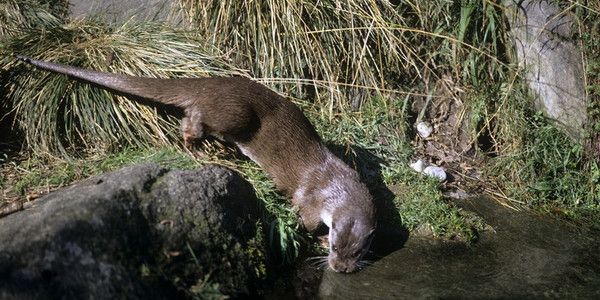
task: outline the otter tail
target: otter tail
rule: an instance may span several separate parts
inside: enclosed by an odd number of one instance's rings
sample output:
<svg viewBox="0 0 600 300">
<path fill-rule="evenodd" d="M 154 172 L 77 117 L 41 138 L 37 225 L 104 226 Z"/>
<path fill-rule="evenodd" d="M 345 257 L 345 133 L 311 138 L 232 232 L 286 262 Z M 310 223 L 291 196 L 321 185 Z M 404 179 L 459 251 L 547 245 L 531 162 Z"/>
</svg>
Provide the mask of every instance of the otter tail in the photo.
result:
<svg viewBox="0 0 600 300">
<path fill-rule="evenodd" d="M 175 97 L 170 97 L 165 94 L 165 86 L 169 86 L 164 82 L 171 79 L 163 79 L 139 77 L 88 70 L 76 67 L 37 60 L 17 54 L 16 58 L 22 61 L 42 69 L 53 72 L 63 74 L 78 80 L 89 83 L 125 96 L 144 99 L 160 103 L 181 106 Z"/>
</svg>

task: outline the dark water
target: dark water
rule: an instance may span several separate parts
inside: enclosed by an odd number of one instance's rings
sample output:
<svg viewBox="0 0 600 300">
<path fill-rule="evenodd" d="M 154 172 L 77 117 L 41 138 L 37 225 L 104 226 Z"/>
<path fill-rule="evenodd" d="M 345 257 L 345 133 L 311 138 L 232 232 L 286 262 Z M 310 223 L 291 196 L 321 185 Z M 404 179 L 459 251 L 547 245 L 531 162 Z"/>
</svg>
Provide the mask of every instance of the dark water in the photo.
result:
<svg viewBox="0 0 600 300">
<path fill-rule="evenodd" d="M 548 216 L 540 216 L 530 212 L 516 212 L 487 199 L 480 198 L 468 200 L 459 200 L 458 204 L 465 209 L 472 211 L 483 217 L 495 230 L 482 233 L 479 241 L 470 247 L 458 242 L 439 241 L 411 236 L 402 247 L 384 256 L 359 273 L 347 275 L 326 271 L 320 282 L 313 283 L 314 294 L 308 297 L 331 299 L 412 299 L 447 298 L 472 299 L 523 298 L 600 299 L 600 245 L 595 232 L 584 230 Z M 395 237 L 390 236 L 384 239 L 393 244 Z"/>
</svg>

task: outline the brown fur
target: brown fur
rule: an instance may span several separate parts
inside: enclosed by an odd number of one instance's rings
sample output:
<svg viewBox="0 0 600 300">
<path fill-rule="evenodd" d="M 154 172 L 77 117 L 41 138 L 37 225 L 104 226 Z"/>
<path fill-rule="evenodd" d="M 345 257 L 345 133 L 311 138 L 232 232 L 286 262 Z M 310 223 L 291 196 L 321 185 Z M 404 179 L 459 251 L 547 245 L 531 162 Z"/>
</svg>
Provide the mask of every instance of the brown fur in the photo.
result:
<svg viewBox="0 0 600 300">
<path fill-rule="evenodd" d="M 315 129 L 296 105 L 262 85 L 242 77 L 222 78 L 197 78 L 163 79 L 145 78 L 99 72 L 30 59 L 25 57 L 17 58 L 44 69 L 68 75 L 77 79 L 94 84 L 117 93 L 179 107 L 184 111 L 181 128 L 186 146 L 192 141 L 210 135 L 235 143 L 243 153 L 259 164 L 273 179 L 277 187 L 291 197 L 294 205 L 298 207 L 301 220 L 305 227 L 312 231 L 325 221 L 330 230 L 329 239 L 330 247 L 329 264 L 332 269 L 342 272 L 351 272 L 356 270 L 360 260 L 368 248 L 375 224 L 374 210 L 371 196 L 356 172 L 338 159 L 325 147 Z"/>
</svg>

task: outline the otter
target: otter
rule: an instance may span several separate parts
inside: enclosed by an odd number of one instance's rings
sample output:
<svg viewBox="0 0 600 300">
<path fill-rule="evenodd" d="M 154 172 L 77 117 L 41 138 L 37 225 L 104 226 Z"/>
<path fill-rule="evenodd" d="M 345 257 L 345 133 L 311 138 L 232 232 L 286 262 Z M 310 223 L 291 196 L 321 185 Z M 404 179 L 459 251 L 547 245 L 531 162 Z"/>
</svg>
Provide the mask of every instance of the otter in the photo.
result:
<svg viewBox="0 0 600 300">
<path fill-rule="evenodd" d="M 130 98 L 151 101 L 180 108 L 184 115 L 181 121 L 181 129 L 185 146 L 206 136 L 212 136 L 235 144 L 241 152 L 259 165 L 274 182 L 277 188 L 292 199 L 292 203 L 298 210 L 300 223 L 309 231 L 314 231 L 323 223 L 329 228 L 328 239 L 329 252 L 327 260 L 330 268 L 337 272 L 348 273 L 356 271 L 360 265 L 360 261 L 370 246 L 376 224 L 373 199 L 365 184 L 361 181 L 357 172 L 339 159 L 326 147 L 310 122 L 296 105 L 263 85 L 243 77 L 174 78 L 170 79 L 148 78 L 94 71 L 60 64 L 42 61 L 22 56 L 16 56 L 20 60 L 42 69 L 62 74 Z"/>
</svg>

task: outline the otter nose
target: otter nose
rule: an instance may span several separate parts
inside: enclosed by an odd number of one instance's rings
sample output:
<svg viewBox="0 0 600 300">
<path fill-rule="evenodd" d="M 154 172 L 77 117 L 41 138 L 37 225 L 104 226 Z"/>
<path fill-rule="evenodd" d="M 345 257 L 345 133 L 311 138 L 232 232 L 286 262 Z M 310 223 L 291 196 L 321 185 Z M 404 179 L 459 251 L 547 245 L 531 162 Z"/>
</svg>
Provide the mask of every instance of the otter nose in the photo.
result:
<svg viewBox="0 0 600 300">
<path fill-rule="evenodd" d="M 346 267 L 344 272 L 347 273 L 352 273 L 358 270 L 358 267 L 356 265 L 352 264 L 353 265 L 349 265 Z"/>
<path fill-rule="evenodd" d="M 340 273 L 351 273 L 355 270 L 351 266 L 343 264 L 338 264 L 334 270 Z"/>
<path fill-rule="evenodd" d="M 337 260 L 330 260 L 329 263 L 330 268 L 336 272 L 341 273 L 351 273 L 355 271 L 357 269 L 354 263 L 354 262 L 343 261 Z"/>
</svg>

